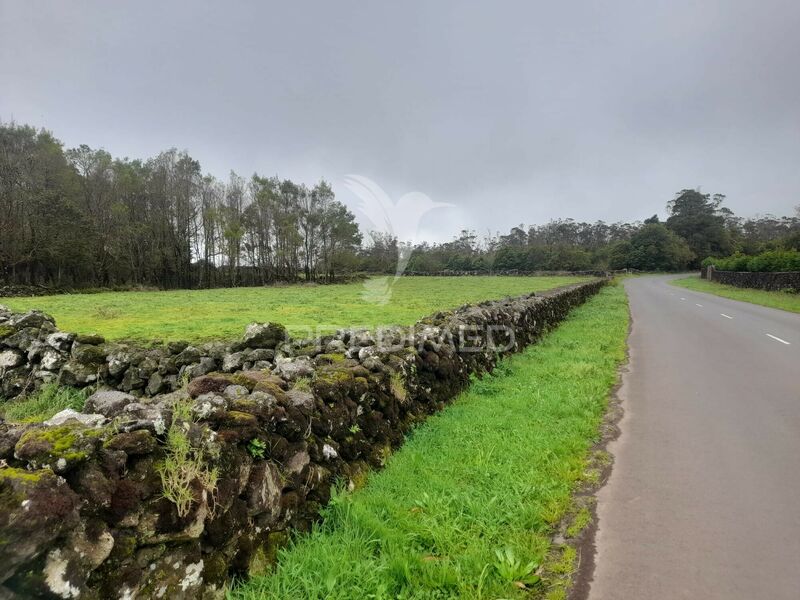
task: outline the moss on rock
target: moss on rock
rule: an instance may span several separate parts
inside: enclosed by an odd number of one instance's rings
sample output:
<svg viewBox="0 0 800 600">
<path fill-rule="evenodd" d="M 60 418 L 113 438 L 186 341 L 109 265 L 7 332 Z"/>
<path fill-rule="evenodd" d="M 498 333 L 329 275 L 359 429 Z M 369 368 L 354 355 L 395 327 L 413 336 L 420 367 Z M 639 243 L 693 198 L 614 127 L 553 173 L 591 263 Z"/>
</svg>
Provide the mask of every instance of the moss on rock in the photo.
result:
<svg viewBox="0 0 800 600">
<path fill-rule="evenodd" d="M 58 472 L 65 472 L 88 459 L 98 448 L 103 429 L 88 428 L 78 423 L 72 422 L 53 427 L 38 427 L 27 430 L 20 438 L 15 447 L 15 458 L 26 461 L 34 467 L 49 467 Z"/>
<path fill-rule="evenodd" d="M 285 402 L 287 398 L 286 393 L 280 386 L 273 382 L 268 380 L 265 380 L 260 382 L 255 386 L 253 391 L 265 392 L 272 395 L 280 402 Z"/>
<path fill-rule="evenodd" d="M 34 483 L 40 481 L 43 471 L 29 471 L 22 469 L 11 467 L 5 467 L 0 469 L 0 482 L 3 482 L 11 480 L 16 480 Z"/>
</svg>

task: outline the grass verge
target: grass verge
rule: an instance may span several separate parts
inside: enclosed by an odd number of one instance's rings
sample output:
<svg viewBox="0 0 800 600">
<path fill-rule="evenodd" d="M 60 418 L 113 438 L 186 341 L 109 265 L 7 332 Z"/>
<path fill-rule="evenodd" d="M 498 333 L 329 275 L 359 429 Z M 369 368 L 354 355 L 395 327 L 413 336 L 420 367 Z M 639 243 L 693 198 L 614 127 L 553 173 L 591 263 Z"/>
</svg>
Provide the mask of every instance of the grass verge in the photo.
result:
<svg viewBox="0 0 800 600">
<path fill-rule="evenodd" d="M 284 324 L 294 336 L 314 337 L 317 329 L 328 331 L 350 326 L 410 325 L 424 316 L 463 304 L 545 290 L 588 279 L 584 277 L 519 277 L 486 276 L 482 277 L 403 277 L 395 282 L 390 278 L 378 278 L 359 283 L 318 286 L 300 285 L 265 287 L 143 292 L 116 292 L 2 299 L 13 310 L 40 309 L 52 315 L 62 330 L 80 333 L 100 333 L 108 339 L 147 342 L 156 337 L 163 340 L 214 341 L 239 338 L 248 323 L 274 321 Z"/>
<path fill-rule="evenodd" d="M 695 291 L 704 292 L 727 298 L 792 312 L 800 313 L 800 294 L 794 293 L 743 288 L 717 283 L 702 279 L 698 276 L 677 279 L 670 281 L 674 285 Z"/>
<path fill-rule="evenodd" d="M 563 573 L 572 570 L 576 552 L 565 552 L 558 565 L 546 564 L 555 527 L 572 508 L 571 493 L 586 471 L 588 449 L 599 439 L 599 428 L 619 364 L 624 360 L 628 320 L 627 301 L 622 286 L 610 286 L 574 312 L 558 329 L 524 352 L 503 362 L 493 375 L 478 381 L 443 412 L 427 420 L 389 460 L 385 470 L 370 475 L 365 487 L 352 493 L 338 492 L 324 512 L 324 521 L 308 535 L 298 536 L 290 546 L 280 552 L 275 573 L 253 578 L 230 591 L 231 599 L 282 598 L 507 598 L 563 594 L 563 585 L 552 591 L 547 580 L 536 582 L 541 573 Z"/>
<path fill-rule="evenodd" d="M 82 410 L 87 394 L 87 390 L 80 390 L 73 388 L 61 386 L 54 383 L 44 385 L 34 393 L 24 398 L 3 403 L 1 409 L 5 419 L 14 422 L 43 422 L 62 410 L 69 408 L 78 411 Z"/>
</svg>

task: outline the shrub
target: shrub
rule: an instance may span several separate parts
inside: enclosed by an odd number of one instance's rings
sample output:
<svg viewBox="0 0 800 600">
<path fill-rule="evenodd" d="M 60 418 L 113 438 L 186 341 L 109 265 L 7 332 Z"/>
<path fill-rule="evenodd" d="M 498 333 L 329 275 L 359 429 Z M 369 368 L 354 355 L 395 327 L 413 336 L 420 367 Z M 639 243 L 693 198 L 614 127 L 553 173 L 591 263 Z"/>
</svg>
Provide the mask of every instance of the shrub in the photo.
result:
<svg viewBox="0 0 800 600">
<path fill-rule="evenodd" d="M 725 271 L 770 272 L 800 271 L 800 251 L 790 250 L 770 250 L 754 256 L 749 256 L 738 253 L 726 258 L 707 257 L 701 265 L 705 266 L 714 265 L 717 270 Z"/>
<path fill-rule="evenodd" d="M 800 270 L 800 252 L 796 251 L 778 250 L 775 250 L 762 253 L 750 259 L 748 263 L 748 270 L 755 272 L 768 272 L 791 271 L 796 271 Z"/>
</svg>

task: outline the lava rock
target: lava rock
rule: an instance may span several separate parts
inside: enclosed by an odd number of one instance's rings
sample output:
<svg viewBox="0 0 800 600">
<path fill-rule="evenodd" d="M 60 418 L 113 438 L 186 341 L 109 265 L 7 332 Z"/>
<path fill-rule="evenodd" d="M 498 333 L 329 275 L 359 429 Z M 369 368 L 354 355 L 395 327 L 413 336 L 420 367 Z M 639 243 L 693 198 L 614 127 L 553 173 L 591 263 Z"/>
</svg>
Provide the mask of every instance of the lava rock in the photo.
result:
<svg viewBox="0 0 800 600">
<path fill-rule="evenodd" d="M 107 417 L 112 418 L 120 415 L 126 406 L 137 401 L 135 397 L 129 394 L 119 391 L 113 390 L 104 390 L 93 393 L 86 401 L 84 407 L 84 412 L 91 413 L 98 413 Z"/>
<path fill-rule="evenodd" d="M 69 488 L 64 479 L 47 470 L 26 471 L 9 467 L 0 468 L 0 530 L 3 536 L 3 542 L 0 546 L 0 581 L 5 581 L 21 566 L 47 548 L 58 535 L 73 528 L 78 522 L 79 497 Z"/>
<path fill-rule="evenodd" d="M 285 327 L 281 324 L 269 322 L 271 323 L 252 323 L 247 326 L 242 341 L 244 346 L 248 348 L 261 348 L 274 349 L 288 338 Z"/>
</svg>

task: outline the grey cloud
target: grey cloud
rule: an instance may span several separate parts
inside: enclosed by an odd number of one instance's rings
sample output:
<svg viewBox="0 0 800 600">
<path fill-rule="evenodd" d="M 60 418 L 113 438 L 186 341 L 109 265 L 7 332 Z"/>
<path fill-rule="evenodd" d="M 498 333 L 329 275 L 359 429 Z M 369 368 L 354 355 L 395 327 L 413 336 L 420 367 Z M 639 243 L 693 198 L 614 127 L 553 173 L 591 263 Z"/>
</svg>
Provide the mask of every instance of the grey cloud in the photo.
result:
<svg viewBox="0 0 800 600">
<path fill-rule="evenodd" d="M 414 189 L 458 206 L 457 211 L 431 213 L 424 229 L 442 240 L 463 227 L 494 230 L 561 217 L 607 221 L 639 219 L 660 212 L 676 190 L 690 185 L 728 194 L 728 205 L 741 215 L 769 212 L 787 215 L 800 201 L 800 37 L 800 4 L 786 0 L 765 1 L 563 3 L 523 2 L 317 2 L 283 3 L 242 2 L 32 3 L 0 0 L 0 118 L 50 127 L 68 146 L 84 143 L 104 147 L 116 155 L 145 157 L 172 146 L 188 149 L 211 173 L 224 178 L 230 168 L 246 175 L 254 171 L 307 180 L 331 179 L 341 200 L 351 201 L 341 179 L 348 172 L 369 176 L 396 198 Z"/>
</svg>

